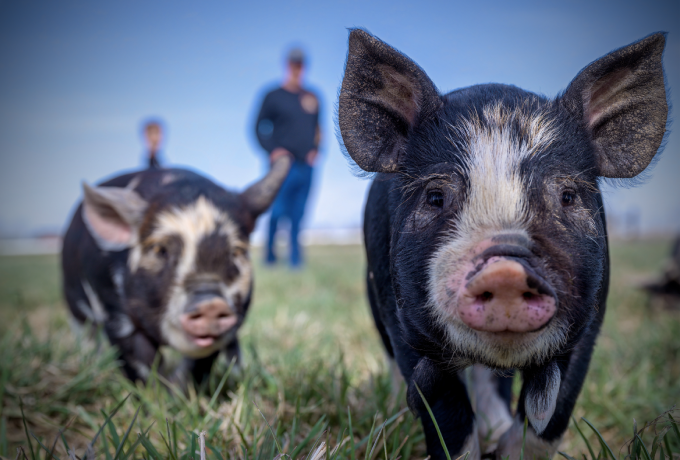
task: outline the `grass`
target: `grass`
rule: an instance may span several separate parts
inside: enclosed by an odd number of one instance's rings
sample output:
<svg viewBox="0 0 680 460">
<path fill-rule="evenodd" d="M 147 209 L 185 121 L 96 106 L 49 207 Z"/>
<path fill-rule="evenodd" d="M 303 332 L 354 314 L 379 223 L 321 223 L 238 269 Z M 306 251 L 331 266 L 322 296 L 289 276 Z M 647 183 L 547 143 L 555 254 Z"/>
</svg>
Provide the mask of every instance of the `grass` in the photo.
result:
<svg viewBox="0 0 680 460">
<path fill-rule="evenodd" d="M 309 247 L 309 266 L 299 273 L 256 266 L 254 304 L 241 334 L 245 366 L 238 377 L 225 361 L 218 362 L 207 388 L 184 395 L 165 391 L 161 377 L 154 375 L 147 387 L 135 386 L 122 377 L 114 353 L 105 340 L 80 342 L 71 334 L 60 293 L 57 258 L 52 256 L 0 257 L 0 423 L 0 456 L 15 458 L 19 447 L 28 458 L 69 458 L 69 449 L 80 458 L 156 458 L 185 459 L 201 457 L 262 459 L 287 458 L 409 459 L 425 457 L 424 438 L 418 422 L 405 407 L 404 398 L 391 398 L 390 379 L 366 303 L 363 284 L 364 261 L 361 247 Z M 627 456 L 655 460 L 673 451 L 680 456 L 680 434 L 668 414 L 656 419 L 680 400 L 680 323 L 677 313 L 648 310 L 644 295 L 634 288 L 639 281 L 657 274 L 670 247 L 665 240 L 612 245 L 613 276 L 607 318 L 571 425 L 560 448 L 567 458 L 592 459 Z"/>
</svg>

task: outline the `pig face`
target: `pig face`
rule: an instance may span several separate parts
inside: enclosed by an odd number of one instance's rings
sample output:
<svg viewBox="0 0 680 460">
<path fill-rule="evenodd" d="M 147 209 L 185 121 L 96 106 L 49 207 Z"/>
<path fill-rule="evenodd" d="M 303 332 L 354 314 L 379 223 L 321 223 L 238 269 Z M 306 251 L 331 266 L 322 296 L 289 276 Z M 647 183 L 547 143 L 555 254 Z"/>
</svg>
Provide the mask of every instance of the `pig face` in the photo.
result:
<svg viewBox="0 0 680 460">
<path fill-rule="evenodd" d="M 245 303 L 249 300 L 252 280 L 252 268 L 248 255 L 248 235 L 241 232 L 233 217 L 202 196 L 183 207 L 171 207 L 147 217 L 151 222 L 142 226 L 138 243 L 131 248 L 128 261 L 129 275 L 124 286 L 130 313 L 137 322 L 145 324 L 145 329 L 152 331 L 160 343 L 169 345 L 189 357 L 198 358 L 205 357 L 222 348 L 233 336 L 243 320 Z"/>
<path fill-rule="evenodd" d="M 601 177 L 621 179 L 637 176 L 651 162 L 662 141 L 666 129 L 667 105 L 661 59 L 665 36 L 658 33 L 592 63 L 575 78 L 564 93 L 551 100 L 507 85 L 478 85 L 441 96 L 423 70 L 405 56 L 362 30 L 353 30 L 350 36 L 348 59 L 339 102 L 339 125 L 345 149 L 358 166 L 368 172 L 390 173 L 375 180 L 393 180 L 389 208 L 391 212 L 390 272 L 405 335 L 425 337 L 441 357 L 460 367 L 479 362 L 493 368 L 524 368 L 545 363 L 558 351 L 571 345 L 596 314 L 596 298 L 605 281 L 606 246 L 604 217 L 598 184 Z"/>
<path fill-rule="evenodd" d="M 594 162 L 586 155 L 573 157 L 572 152 L 590 152 L 583 138 L 561 139 L 570 122 L 558 105 L 516 89 L 500 87 L 501 100 L 476 105 L 469 95 L 451 95 L 439 120 L 423 127 L 423 138 L 414 133 L 412 146 L 417 153 L 406 157 L 400 185 L 403 189 L 403 204 L 398 209 L 393 239 L 397 289 L 405 304 L 425 304 L 429 314 L 435 318 L 437 332 L 446 335 L 446 347 L 452 350 L 461 366 L 477 362 L 499 368 L 519 368 L 546 360 L 578 333 L 595 312 L 581 305 L 591 305 L 602 281 L 604 253 L 604 231 Z M 426 148 L 436 152 L 419 154 L 425 140 L 437 139 Z M 417 278 L 409 275 L 411 267 L 423 274 Z M 408 250 L 417 239 L 418 255 Z"/>
<path fill-rule="evenodd" d="M 269 174 L 240 194 L 229 192 L 196 175 L 183 179 L 179 173 L 159 171 L 159 186 L 150 183 L 153 179 L 143 175 L 141 180 L 134 180 L 125 188 L 84 186 L 83 219 L 90 233 L 103 251 L 127 250 L 127 265 L 122 273 L 113 274 L 113 280 L 120 292 L 126 321 L 118 321 L 122 327 L 141 331 L 154 345 L 168 345 L 190 358 L 199 359 L 213 354 L 234 340 L 236 331 L 243 321 L 252 290 L 252 267 L 249 257 L 249 236 L 257 216 L 269 206 L 288 171 L 291 159 L 284 157 L 274 163 Z M 112 331 L 113 336 L 130 335 L 125 331 Z"/>
</svg>

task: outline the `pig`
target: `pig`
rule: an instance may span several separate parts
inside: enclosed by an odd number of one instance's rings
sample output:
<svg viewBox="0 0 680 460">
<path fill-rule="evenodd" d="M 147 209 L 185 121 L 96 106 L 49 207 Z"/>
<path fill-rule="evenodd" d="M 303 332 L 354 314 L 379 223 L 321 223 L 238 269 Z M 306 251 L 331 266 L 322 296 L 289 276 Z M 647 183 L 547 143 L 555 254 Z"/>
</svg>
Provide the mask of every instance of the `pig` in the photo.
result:
<svg viewBox="0 0 680 460">
<path fill-rule="evenodd" d="M 428 453 L 433 459 L 447 458 L 442 443 L 453 459 L 469 451 L 469 459 L 488 457 L 517 459 L 522 445 L 524 420 L 528 419 L 524 458 L 553 457 L 565 431 L 585 377 L 605 311 L 609 279 L 608 245 L 600 183 L 605 179 L 620 181 L 640 175 L 655 158 L 666 135 L 668 107 L 662 60 L 666 34 L 656 33 L 588 64 L 554 100 L 505 84 L 481 84 L 441 94 L 427 75 L 414 61 L 364 30 L 354 29 L 349 34 L 348 54 L 337 108 L 340 140 L 351 161 L 363 171 L 374 175 L 365 206 L 364 234 L 367 263 L 366 282 L 370 306 L 380 337 L 404 380 L 409 407 L 422 421 Z M 520 371 L 523 381 L 515 416 L 510 408 L 512 374 Z M 424 401 L 428 402 L 441 433 L 441 441 Z"/>
<path fill-rule="evenodd" d="M 64 237 L 62 254 L 63 290 L 74 324 L 101 326 L 112 345 L 118 348 L 124 372 L 128 379 L 146 381 L 160 346 L 169 346 L 182 354 L 183 362 L 169 378 L 180 385 L 204 382 L 218 353 L 224 352 L 229 360 L 239 360 L 238 330 L 243 322 L 251 301 L 253 285 L 253 269 L 249 257 L 249 237 L 257 219 L 271 204 L 288 172 L 291 162 L 289 157 L 280 157 L 264 177 L 241 193 L 229 191 L 197 173 L 181 169 L 152 169 L 120 175 L 93 187 L 83 183 L 84 199 L 78 206 Z"/>
</svg>

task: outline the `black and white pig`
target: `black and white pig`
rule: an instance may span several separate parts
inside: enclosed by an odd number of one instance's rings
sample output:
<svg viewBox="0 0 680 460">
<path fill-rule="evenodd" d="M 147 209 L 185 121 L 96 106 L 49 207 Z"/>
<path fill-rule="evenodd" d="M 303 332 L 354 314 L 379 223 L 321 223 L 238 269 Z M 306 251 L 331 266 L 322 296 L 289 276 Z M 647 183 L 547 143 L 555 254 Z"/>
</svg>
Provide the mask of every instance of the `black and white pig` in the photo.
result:
<svg viewBox="0 0 680 460">
<path fill-rule="evenodd" d="M 111 343 L 119 348 L 125 374 L 132 380 L 145 380 L 160 345 L 171 346 L 186 358 L 172 378 L 183 385 L 191 375 L 198 384 L 207 376 L 217 355 L 223 350 L 230 359 L 239 357 L 237 334 L 250 304 L 253 284 L 252 266 L 249 257 L 249 236 L 255 225 L 256 218 L 270 206 L 288 172 L 291 159 L 283 156 L 275 162 L 268 174 L 241 193 L 228 191 L 196 173 L 180 169 L 148 170 L 121 175 L 94 187 L 83 184 L 84 200 L 77 208 L 64 238 L 62 254 L 63 284 L 65 298 L 76 323 L 101 325 Z"/>
<path fill-rule="evenodd" d="M 364 171 L 376 173 L 367 200 L 364 222 L 368 295 L 375 321 L 389 355 L 394 357 L 406 382 L 408 403 L 423 423 L 428 452 L 435 459 L 446 458 L 435 428 L 416 388 L 420 389 L 432 409 L 452 459 L 468 451 L 472 460 L 484 454 L 518 459 L 525 417 L 529 420 L 525 451 L 526 458 L 553 456 L 567 425 L 588 369 L 590 358 L 604 316 L 609 278 L 608 246 L 600 185 L 602 178 L 631 178 L 642 173 L 658 153 L 666 132 L 668 109 L 662 61 L 666 35 L 659 32 L 607 55 L 585 67 L 555 100 L 504 84 L 483 84 L 440 94 L 425 72 L 409 58 L 363 30 L 352 30 L 338 110 L 340 134 L 348 155 Z M 521 370 L 523 384 L 515 417 L 510 414 L 512 370 Z M 472 365 L 469 390 L 460 371 Z"/>
</svg>

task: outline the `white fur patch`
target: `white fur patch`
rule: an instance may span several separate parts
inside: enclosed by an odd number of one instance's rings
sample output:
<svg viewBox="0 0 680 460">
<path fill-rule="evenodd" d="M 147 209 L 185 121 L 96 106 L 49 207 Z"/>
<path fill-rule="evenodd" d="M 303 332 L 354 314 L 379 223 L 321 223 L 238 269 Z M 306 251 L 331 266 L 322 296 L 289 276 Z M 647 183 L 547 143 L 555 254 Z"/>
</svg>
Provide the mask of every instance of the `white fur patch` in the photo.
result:
<svg viewBox="0 0 680 460">
<path fill-rule="evenodd" d="M 469 452 L 466 460 L 478 460 L 481 458 L 481 454 L 479 440 L 477 433 L 477 424 L 475 420 L 473 427 L 473 432 L 467 437 L 461 449 L 458 454 L 451 457 L 461 459 L 465 457 L 465 454 Z"/>
<path fill-rule="evenodd" d="M 473 365 L 472 370 L 473 388 L 475 400 L 475 408 L 476 418 L 478 422 L 478 433 L 481 446 L 484 452 L 491 452 L 495 450 L 499 439 L 503 433 L 509 429 L 512 424 L 512 417 L 505 402 L 501 398 L 497 390 L 497 378 L 491 370 L 481 365 Z"/>
<path fill-rule="evenodd" d="M 229 241 L 230 247 L 237 250 L 232 254 L 233 260 L 239 270 L 239 276 L 230 284 L 221 283 L 221 290 L 228 304 L 233 308 L 237 294 L 245 298 L 250 288 L 252 277 L 252 267 L 247 255 L 248 242 L 241 240 L 236 225 L 230 217 L 201 195 L 193 204 L 160 213 L 155 220 L 155 229 L 149 237 L 150 240 L 179 235 L 183 243 L 182 252 L 175 271 L 174 279 L 165 313 L 161 322 L 161 331 L 168 344 L 187 356 L 198 358 L 206 356 L 223 347 L 233 339 L 233 334 L 226 334 L 209 347 L 199 347 L 188 339 L 180 324 L 180 317 L 184 312 L 189 299 L 183 283 L 187 277 L 195 272 L 197 264 L 196 260 L 199 246 L 204 237 L 216 232 Z M 130 253 L 129 262 L 130 268 L 133 273 L 141 266 L 145 265 L 141 246 L 137 245 Z"/>
<path fill-rule="evenodd" d="M 524 424 L 519 418 L 515 418 L 511 427 L 500 439 L 496 453 L 496 458 L 500 459 L 509 458 L 509 460 L 519 460 L 522 447 Z M 524 460 L 540 460 L 551 459 L 556 453 L 562 438 L 560 437 L 551 442 L 546 441 L 538 437 L 529 425 L 526 432 L 526 437 L 524 440 Z"/>
<path fill-rule="evenodd" d="M 517 334 L 503 338 L 498 334 L 476 331 L 464 324 L 457 315 L 450 314 L 453 293 L 447 285 L 449 280 L 463 277 L 468 262 L 475 256 L 474 249 L 481 241 L 506 233 L 529 237 L 526 229 L 531 217 L 527 204 L 527 184 L 532 179 L 522 176 L 520 168 L 524 159 L 540 156 L 556 137 L 556 132 L 549 120 L 541 112 L 533 112 L 520 108 L 511 110 L 499 104 L 483 109 L 483 120 L 477 116 L 450 127 L 459 141 L 450 140 L 465 154 L 465 170 L 470 182 L 465 202 L 450 230 L 429 264 L 429 303 L 439 321 L 444 325 L 453 348 L 475 358 L 469 363 L 480 362 L 493 366 L 508 368 L 520 367 L 532 358 L 549 356 L 565 341 L 565 333 L 558 321 L 552 321 L 544 330 L 537 333 Z"/>
</svg>

